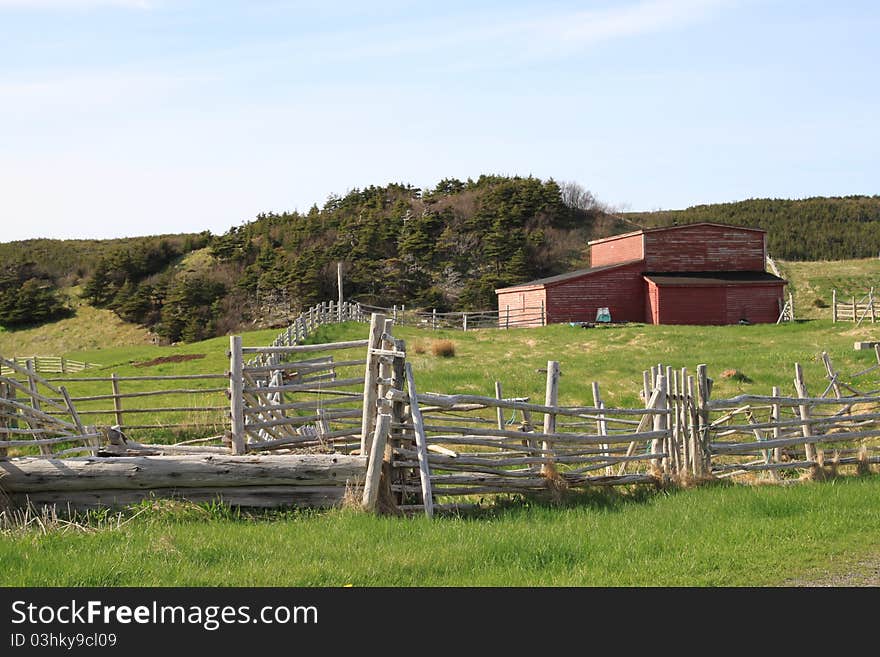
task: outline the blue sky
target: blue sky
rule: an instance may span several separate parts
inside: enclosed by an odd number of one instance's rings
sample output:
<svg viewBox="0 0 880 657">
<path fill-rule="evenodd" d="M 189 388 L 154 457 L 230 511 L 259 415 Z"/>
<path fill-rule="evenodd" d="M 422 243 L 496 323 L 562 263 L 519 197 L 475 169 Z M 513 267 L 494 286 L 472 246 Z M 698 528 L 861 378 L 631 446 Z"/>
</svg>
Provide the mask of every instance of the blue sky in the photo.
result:
<svg viewBox="0 0 880 657">
<path fill-rule="evenodd" d="M 504 1 L 387 2 L 170 0 L 0 0 L 0 241 L 42 237 L 107 237 L 207 230 L 218 234 L 265 211 L 302 210 L 356 187 L 400 181 L 428 188 L 443 178 L 495 173 L 575 181 L 617 209 L 650 210 L 753 198 L 880 193 L 880 3 L 865 1 L 726 0 Z"/>
</svg>

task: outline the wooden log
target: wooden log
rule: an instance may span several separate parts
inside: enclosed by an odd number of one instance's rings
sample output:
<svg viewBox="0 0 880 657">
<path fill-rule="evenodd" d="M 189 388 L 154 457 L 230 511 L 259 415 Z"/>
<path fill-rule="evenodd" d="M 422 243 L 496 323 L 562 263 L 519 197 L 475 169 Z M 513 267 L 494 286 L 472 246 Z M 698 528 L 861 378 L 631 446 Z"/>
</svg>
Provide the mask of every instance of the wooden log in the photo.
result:
<svg viewBox="0 0 880 657">
<path fill-rule="evenodd" d="M 410 412 L 414 427 L 418 457 L 418 463 L 422 495 L 426 515 L 429 519 L 433 517 L 433 495 L 431 487 L 429 459 L 424 424 L 419 407 L 413 372 L 411 363 L 407 362 L 405 366 L 405 373 L 407 388 L 410 399 Z"/>
<path fill-rule="evenodd" d="M 178 488 L 170 487 L 147 490 L 124 489 L 87 491 L 48 491 L 28 493 L 10 493 L 7 498 L 14 507 L 22 508 L 28 506 L 54 506 L 60 511 L 83 511 L 99 508 L 119 508 L 153 499 L 171 499 L 184 500 L 199 504 L 214 502 L 221 502 L 235 507 L 258 508 L 300 507 L 307 508 L 328 508 L 340 505 L 346 493 L 345 486 L 242 486 L 222 488 L 203 487 L 197 488 Z"/>
<path fill-rule="evenodd" d="M 508 398 L 501 400 L 491 397 L 464 394 L 446 395 L 435 393 L 419 393 L 419 402 L 428 406 L 435 406 L 439 408 L 452 408 L 461 404 L 478 404 L 483 407 L 492 408 L 497 406 L 524 411 L 544 413 L 577 417 L 581 417 L 586 413 L 610 415 L 614 414 L 643 416 L 645 412 L 645 408 L 608 408 L 598 409 L 592 406 L 580 407 L 564 407 L 560 406 L 550 407 L 545 405 L 529 403 L 515 398 Z M 406 393 L 399 391 L 389 391 L 388 399 L 398 401 L 409 401 Z M 658 409 L 654 412 L 667 412 Z"/>
<path fill-rule="evenodd" d="M 377 509 L 380 487 L 380 479 L 382 472 L 382 464 L 385 451 L 385 447 L 391 423 L 391 414 L 380 413 L 377 418 L 376 424 L 372 439 L 371 449 L 367 458 L 368 463 L 362 498 L 362 506 L 366 511 L 374 513 Z"/>
<path fill-rule="evenodd" d="M 57 490 L 141 489 L 171 487 L 223 487 L 257 485 L 265 486 L 328 485 L 344 485 L 345 480 L 363 477 L 367 464 L 363 457 L 334 454 L 307 454 L 309 455 L 237 456 L 213 455 L 150 456 L 107 458 L 90 457 L 60 461 L 40 458 L 17 458 L 0 463 L 0 477 L 4 490 L 11 492 L 31 492 Z"/>
<path fill-rule="evenodd" d="M 227 380 L 229 375 L 223 374 L 197 374 L 193 375 L 166 375 L 144 376 L 116 376 L 117 381 L 144 381 L 199 380 Z M 47 381 L 56 382 L 110 382 L 112 377 L 62 377 L 47 379 Z"/>
<path fill-rule="evenodd" d="M 731 398 L 725 399 L 711 400 L 708 405 L 708 410 L 716 410 L 739 407 L 745 404 L 765 404 L 769 405 L 776 404 L 787 407 L 797 407 L 803 404 L 813 405 L 839 405 L 843 402 L 850 405 L 862 403 L 875 404 L 880 402 L 880 396 L 871 396 L 867 395 L 844 397 L 839 400 L 835 398 L 809 397 L 768 396 L 744 394 Z"/>
<path fill-rule="evenodd" d="M 712 453 L 719 454 L 744 454 L 757 453 L 765 449 L 788 447 L 798 445 L 809 445 L 811 448 L 809 453 L 813 455 L 811 462 L 815 463 L 815 452 L 813 445 L 820 443 L 830 443 L 860 440 L 880 436 L 880 429 L 854 432 L 844 432 L 832 434 L 803 436 L 796 436 L 765 441 L 759 445 L 754 442 L 740 443 L 712 443 L 711 448 Z"/>
</svg>

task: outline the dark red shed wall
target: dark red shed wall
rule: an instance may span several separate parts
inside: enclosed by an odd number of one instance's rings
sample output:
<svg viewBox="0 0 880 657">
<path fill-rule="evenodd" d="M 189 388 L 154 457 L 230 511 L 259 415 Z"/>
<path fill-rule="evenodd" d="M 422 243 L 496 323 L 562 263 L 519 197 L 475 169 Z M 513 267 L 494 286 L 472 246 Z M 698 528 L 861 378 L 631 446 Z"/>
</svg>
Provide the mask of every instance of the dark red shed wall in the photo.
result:
<svg viewBox="0 0 880 657">
<path fill-rule="evenodd" d="M 640 261 L 631 265 L 610 269 L 548 287 L 546 293 L 546 299 L 549 323 L 580 321 L 590 322 L 595 321 L 598 307 L 608 307 L 613 321 L 644 322 L 644 295 L 645 285 L 642 277 L 643 265 Z"/>
<path fill-rule="evenodd" d="M 747 285 L 743 284 L 727 288 L 727 324 L 734 324 L 745 318 L 751 323 L 775 323 L 779 317 L 784 291 L 784 285 Z"/>
<path fill-rule="evenodd" d="M 645 270 L 653 272 L 745 271 L 765 271 L 764 233 L 734 227 L 697 225 L 677 227 L 669 230 L 649 231 L 645 233 Z"/>
<path fill-rule="evenodd" d="M 713 324 L 718 325 L 735 324 L 744 318 L 751 323 L 774 323 L 779 314 L 779 304 L 783 294 L 783 285 L 750 285 L 746 284 L 725 286 L 659 286 L 648 280 L 646 299 L 646 315 L 652 324 L 689 324 L 700 325 Z"/>
</svg>

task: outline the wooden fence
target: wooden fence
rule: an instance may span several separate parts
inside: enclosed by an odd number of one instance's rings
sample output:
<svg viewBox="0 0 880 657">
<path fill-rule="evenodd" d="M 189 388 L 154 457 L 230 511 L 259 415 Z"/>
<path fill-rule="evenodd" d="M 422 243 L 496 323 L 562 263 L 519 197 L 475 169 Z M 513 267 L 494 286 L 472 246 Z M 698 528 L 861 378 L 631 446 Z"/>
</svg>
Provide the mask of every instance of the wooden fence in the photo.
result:
<svg viewBox="0 0 880 657">
<path fill-rule="evenodd" d="M 17 357 L 10 359 L 13 363 L 22 367 L 27 367 L 27 362 L 30 361 L 35 372 L 40 373 L 67 373 L 80 372 L 86 369 L 99 367 L 101 365 L 69 359 L 62 356 L 38 356 L 34 355 L 29 357 Z M 9 376 L 14 375 L 15 370 L 7 365 L 0 365 L 0 376 Z"/>
<path fill-rule="evenodd" d="M 857 296 L 851 296 L 849 300 L 841 300 L 836 289 L 832 290 L 832 318 L 833 322 L 844 321 L 850 321 L 859 325 L 866 319 L 870 319 L 871 323 L 875 323 L 877 319 L 877 310 L 875 304 L 874 289 L 872 286 L 867 294 L 857 299 Z"/>
<path fill-rule="evenodd" d="M 411 326 L 433 330 L 444 329 L 462 330 L 464 331 L 485 328 L 515 328 L 519 326 L 546 326 L 546 313 L 542 302 L 541 306 L 520 308 L 491 310 L 451 312 L 444 312 L 417 310 L 408 310 L 402 305 L 389 308 L 361 305 L 363 313 L 378 313 L 393 320 L 396 326 Z"/>
<path fill-rule="evenodd" d="M 826 353 L 821 355 L 827 375 L 820 387 L 809 389 L 799 365 L 793 365 L 793 394 L 774 388 L 766 395 L 742 395 L 724 400 L 712 397 L 713 382 L 705 364 L 692 371 L 657 364 L 643 373 L 641 404 L 631 409 L 606 405 L 599 383 L 592 383 L 590 402 L 569 406 L 559 404 L 560 362 L 548 361 L 544 400 L 504 396 L 504 382 L 494 382 L 494 395 L 451 395 L 421 391 L 403 342 L 394 335 L 394 319 L 373 312 L 367 340 L 312 345 L 292 344 L 243 347 L 239 336 L 231 337 L 228 383 L 229 446 L 237 458 L 301 455 L 305 451 L 333 457 L 358 457 L 363 477 L 345 481 L 357 488 L 363 507 L 372 510 L 421 510 L 431 516 L 435 508 L 466 496 L 557 491 L 578 487 L 677 482 L 764 474 L 771 479 L 812 474 L 847 466 L 863 470 L 880 461 L 880 390 L 859 390 L 852 381 L 877 369 L 879 364 L 843 379 Z M 113 438 L 106 430 L 84 425 L 77 405 L 113 400 L 113 420 L 123 420 L 133 410 L 120 404 L 133 398 L 115 388 L 112 394 L 78 398 L 28 368 L 4 361 L 19 377 L 0 377 L 0 432 L 10 439 L 0 442 L 0 448 L 37 446 L 45 457 L 64 456 L 75 452 L 120 453 L 100 444 Z M 229 454 L 229 447 L 177 446 L 178 453 L 197 449 Z M 328 311 L 323 319 L 314 311 L 311 326 L 340 319 Z M 122 445 L 123 453 L 141 453 L 152 446 Z M 201 375 L 207 385 L 223 375 Z M 210 389 L 212 395 L 225 393 L 227 386 Z M 268 489 L 261 491 L 263 501 L 273 497 Z M 174 394 L 192 392 L 178 386 Z M 195 482 L 180 484 L 195 490 Z M 156 453 L 169 453 L 164 445 Z"/>
</svg>

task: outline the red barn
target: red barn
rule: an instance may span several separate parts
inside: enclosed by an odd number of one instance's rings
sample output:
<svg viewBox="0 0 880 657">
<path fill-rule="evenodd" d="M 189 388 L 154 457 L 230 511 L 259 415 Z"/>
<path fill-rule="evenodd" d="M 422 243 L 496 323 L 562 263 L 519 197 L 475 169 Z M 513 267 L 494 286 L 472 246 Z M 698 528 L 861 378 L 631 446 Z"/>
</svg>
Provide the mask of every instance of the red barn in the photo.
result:
<svg viewBox="0 0 880 657">
<path fill-rule="evenodd" d="M 785 280 L 766 272 L 766 231 L 711 223 L 699 223 L 636 231 L 590 242 L 592 267 L 497 290 L 501 325 L 534 326 L 546 323 L 596 321 L 599 308 L 607 308 L 612 321 L 628 321 L 658 324 L 723 324 L 776 322 L 782 308 Z"/>
</svg>

